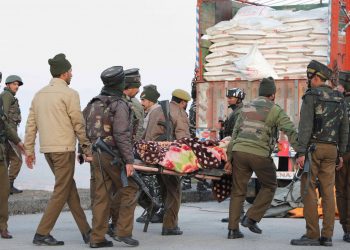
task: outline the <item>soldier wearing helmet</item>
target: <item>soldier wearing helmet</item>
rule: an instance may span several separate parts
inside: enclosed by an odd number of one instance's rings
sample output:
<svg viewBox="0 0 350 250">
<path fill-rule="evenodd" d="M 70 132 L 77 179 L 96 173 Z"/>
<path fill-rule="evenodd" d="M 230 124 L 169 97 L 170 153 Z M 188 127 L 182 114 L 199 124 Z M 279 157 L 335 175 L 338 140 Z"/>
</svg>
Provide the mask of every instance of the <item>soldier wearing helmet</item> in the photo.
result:
<svg viewBox="0 0 350 250">
<path fill-rule="evenodd" d="M 335 213 L 334 186 L 335 182 L 336 162 L 338 157 L 340 162 L 339 167 L 342 167 L 342 155 L 346 152 L 346 148 L 348 140 L 349 124 L 346 107 L 343 96 L 339 91 L 333 89 L 328 82 L 331 78 L 332 72 L 327 66 L 317 61 L 312 60 L 307 67 L 307 77 L 311 88 L 308 89 L 304 95 L 300 113 L 298 141 L 299 146 L 297 150 L 298 156 L 296 162 L 302 169 L 306 160 L 310 163 L 310 169 L 309 173 L 302 176 L 301 183 L 302 196 L 304 204 L 304 215 L 306 222 L 306 233 L 300 238 L 291 240 L 291 245 L 317 245 L 332 246 L 332 239 L 334 227 Z M 322 189 L 323 227 L 320 231 L 319 222 L 316 188 L 316 182 L 317 178 Z M 307 148 L 313 143 L 316 149 L 312 152 Z M 305 161 L 305 155 L 309 156 Z"/>
<path fill-rule="evenodd" d="M 228 106 L 232 111 L 227 118 L 224 123 L 224 126 L 223 137 L 231 136 L 232 134 L 233 129 L 236 122 L 241 109 L 243 105 L 242 101 L 244 100 L 245 96 L 245 94 L 243 90 L 239 88 L 231 88 L 233 89 L 228 89 L 226 94 Z"/>
<path fill-rule="evenodd" d="M 0 96 L 2 100 L 3 104 L 3 109 L 5 114 L 8 118 L 9 123 L 16 132 L 19 125 L 20 125 L 21 119 L 21 113 L 18 100 L 15 96 L 19 89 L 19 87 L 23 85 L 23 82 L 20 76 L 15 75 L 11 75 L 7 77 L 5 82 L 6 86 Z M 22 193 L 22 191 L 14 187 L 14 182 L 18 175 L 20 171 L 22 164 L 22 157 L 20 153 L 16 147 L 11 146 L 11 142 L 7 142 L 7 159 L 9 167 L 10 192 L 10 194 Z"/>
</svg>

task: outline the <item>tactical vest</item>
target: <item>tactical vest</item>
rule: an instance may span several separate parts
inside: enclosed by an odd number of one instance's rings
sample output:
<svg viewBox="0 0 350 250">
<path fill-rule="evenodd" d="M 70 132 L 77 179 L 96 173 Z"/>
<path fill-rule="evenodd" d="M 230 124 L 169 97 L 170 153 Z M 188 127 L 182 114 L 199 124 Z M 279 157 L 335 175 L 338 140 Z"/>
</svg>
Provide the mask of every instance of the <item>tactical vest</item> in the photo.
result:
<svg viewBox="0 0 350 250">
<path fill-rule="evenodd" d="M 236 105 L 235 106 L 232 110 L 232 111 L 226 120 L 225 119 L 224 126 L 224 137 L 231 136 L 232 136 L 232 134 L 235 124 L 236 121 L 240 111 L 242 107 L 242 105 L 241 103 Z"/>
<path fill-rule="evenodd" d="M 331 90 L 328 92 L 319 88 L 312 88 L 307 91 L 305 95 L 309 94 L 314 96 L 314 119 L 313 130 L 311 138 L 312 141 L 321 142 L 332 143 L 337 144 L 339 140 L 339 126 L 345 114 L 344 111 L 344 99 L 342 95 L 339 91 Z"/>
<path fill-rule="evenodd" d="M 85 119 L 86 125 L 86 131 L 88 139 L 93 143 L 100 137 L 104 142 L 110 146 L 115 147 L 116 145 L 115 141 L 113 137 L 113 125 L 114 113 L 111 109 L 111 103 L 118 101 L 122 101 L 121 97 L 111 96 L 96 96 L 90 101 L 85 109 L 84 108 L 83 114 Z"/>
<path fill-rule="evenodd" d="M 261 143 L 267 145 L 270 149 L 271 154 L 273 150 L 277 139 L 277 128 L 270 125 L 266 124 L 266 120 L 275 104 L 271 101 L 262 97 L 260 97 L 245 105 L 244 105 L 241 111 L 241 115 L 243 120 L 242 124 L 240 126 L 238 135 L 236 139 L 244 140 L 253 141 L 257 143 Z"/>
</svg>

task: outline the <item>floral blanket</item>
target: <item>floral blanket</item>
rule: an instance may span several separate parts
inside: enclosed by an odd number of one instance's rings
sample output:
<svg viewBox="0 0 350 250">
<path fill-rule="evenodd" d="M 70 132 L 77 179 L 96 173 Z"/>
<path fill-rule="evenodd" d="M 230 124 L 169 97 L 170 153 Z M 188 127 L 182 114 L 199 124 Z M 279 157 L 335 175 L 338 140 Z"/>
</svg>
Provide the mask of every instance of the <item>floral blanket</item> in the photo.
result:
<svg viewBox="0 0 350 250">
<path fill-rule="evenodd" d="M 134 151 L 140 156 L 141 160 L 148 164 L 158 164 L 169 170 L 173 170 L 179 173 L 191 173 L 203 168 L 219 168 L 221 164 L 221 161 L 226 161 L 227 157 L 224 149 L 220 147 L 218 142 L 214 141 L 201 141 L 197 138 L 185 138 L 172 142 L 140 141 L 134 144 Z"/>
</svg>

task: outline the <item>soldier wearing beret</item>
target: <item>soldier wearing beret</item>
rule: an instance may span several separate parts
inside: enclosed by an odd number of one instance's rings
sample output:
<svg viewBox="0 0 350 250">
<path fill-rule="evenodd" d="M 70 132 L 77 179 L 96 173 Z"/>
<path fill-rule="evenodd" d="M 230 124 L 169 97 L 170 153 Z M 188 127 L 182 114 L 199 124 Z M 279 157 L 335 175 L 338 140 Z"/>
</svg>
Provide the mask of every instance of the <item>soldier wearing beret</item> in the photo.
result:
<svg viewBox="0 0 350 250">
<path fill-rule="evenodd" d="M 45 154 L 46 159 L 55 177 L 55 184 L 53 192 L 34 236 L 33 243 L 37 245 L 47 245 L 51 246 L 60 245 L 64 245 L 64 241 L 58 241 L 50 234 L 66 202 L 74 218 L 83 237 L 84 242 L 88 243 L 89 239 L 90 227 L 80 203 L 80 200 L 74 179 L 76 142 L 77 138 L 84 154 L 87 158 L 87 160 L 91 160 L 91 144 L 86 135 L 84 120 L 80 107 L 79 95 L 76 91 L 69 87 L 72 76 L 72 72 L 71 65 L 64 54 L 59 54 L 48 61 L 52 78 L 49 84 L 37 92 L 32 101 L 26 125 L 25 138 L 26 163 L 29 168 L 33 168 L 35 161 L 35 144 L 37 132 L 39 133 L 40 151 Z"/>
<path fill-rule="evenodd" d="M 16 131 L 21 121 L 21 113 L 19 105 L 18 100 L 15 96 L 19 89 L 19 87 L 23 85 L 23 81 L 19 76 L 15 75 L 11 75 L 7 77 L 5 82 L 6 86 L 0 96 L 2 100 L 3 104 L 3 108 L 4 112 L 7 117 L 10 124 Z M 20 171 L 22 164 L 22 158 L 21 154 L 18 149 L 14 146 L 13 142 L 7 142 L 7 159 L 9 167 L 10 192 L 10 194 L 22 193 L 22 191 L 14 187 L 14 182 L 18 175 Z"/>
<path fill-rule="evenodd" d="M 346 151 L 349 129 L 349 121 L 343 95 L 338 91 L 332 89 L 329 82 L 332 72 L 327 66 L 317 61 L 312 60 L 307 67 L 307 77 L 311 87 L 304 94 L 300 112 L 299 133 L 298 140 L 299 148 L 296 150 L 298 155 L 297 164 L 303 169 L 305 161 L 305 155 L 308 155 L 308 160 L 310 164 L 310 171 L 308 175 L 304 174 L 301 180 L 301 192 L 304 204 L 304 215 L 306 222 L 306 232 L 301 238 L 290 241 L 292 245 L 316 245 L 332 246 L 332 239 L 334 227 L 335 213 L 334 188 L 335 181 L 336 163 L 338 157 L 340 162 L 339 167 L 342 165 L 342 156 Z M 318 178 L 322 192 L 323 224 L 322 230 L 320 230 L 316 189 L 316 181 Z M 313 144 L 316 149 L 312 152 L 308 149 Z"/>
<path fill-rule="evenodd" d="M 0 137 L 0 183 L 1 187 L 0 188 L 0 234 L 1 238 L 6 239 L 11 239 L 12 235 L 8 231 L 8 224 L 7 224 L 9 216 L 8 213 L 8 201 L 10 190 L 10 185 L 8 175 L 7 157 L 6 150 L 6 146 L 7 140 L 10 140 L 22 150 L 20 151 L 24 151 L 23 144 L 17 134 L 17 131 L 11 125 L 9 121 L 4 113 L 2 105 L 2 101 L 0 98 L 0 132 L 1 130 Z M 0 83 L 2 79 L 2 74 L 0 71 Z"/>
<path fill-rule="evenodd" d="M 131 117 L 132 113 L 131 108 L 128 103 L 123 97 L 123 93 L 125 89 L 125 76 L 123 67 L 119 66 L 114 66 L 104 70 L 101 74 L 101 79 L 104 85 L 100 94 L 93 98 L 84 110 L 84 115 L 86 123 L 86 128 L 87 136 L 93 144 L 99 137 L 114 151 L 119 155 L 125 164 L 127 177 L 131 176 L 134 170 L 133 166 L 134 158 L 132 148 L 132 134 Z M 138 246 L 139 242 L 132 238 L 132 234 L 134 217 L 134 211 L 137 204 L 136 195 L 138 191 L 138 186 L 132 179 L 128 178 L 128 186 L 122 188 L 121 175 L 121 168 L 112 164 L 113 157 L 103 152 L 100 154 L 94 151 L 93 156 L 92 167 L 95 180 L 94 195 L 94 200 L 92 210 L 93 216 L 90 248 L 110 247 L 114 244 L 110 241 L 106 240 L 105 235 L 108 230 L 108 221 L 110 217 L 110 204 L 118 198 L 120 202 L 120 206 L 118 211 L 113 239 L 131 246 Z M 116 191 L 115 195 L 111 194 Z"/>
<path fill-rule="evenodd" d="M 181 187 L 180 178 L 176 176 L 165 175 L 161 175 L 161 190 L 164 195 L 163 198 L 165 211 L 163 221 L 162 235 L 180 235 L 183 233 L 178 226 L 178 213 L 180 208 L 181 198 Z M 190 94 L 181 89 L 177 89 L 172 92 L 172 98 L 170 104 L 170 115 L 173 128 L 172 137 L 175 139 L 180 139 L 185 137 L 190 138 L 189 122 L 186 110 L 187 105 L 191 98 Z M 164 114 L 162 108 L 158 107 L 151 113 L 145 133 L 145 140 L 150 141 L 155 141 L 166 133 L 165 128 L 161 124 L 165 122 Z"/>
<path fill-rule="evenodd" d="M 271 154 L 277 141 L 278 131 L 282 131 L 286 133 L 293 147 L 296 148 L 297 133 L 291 120 L 280 106 L 274 103 L 276 91 L 276 86 L 272 77 L 262 79 L 259 88 L 259 97 L 244 105 L 233 130 L 231 142 L 227 150 L 228 154 L 228 160 L 225 167 L 228 173 L 232 173 L 232 187 L 230 205 L 229 210 L 228 239 L 234 239 L 244 237 L 239 228 L 240 217 L 246 195 L 248 182 L 254 171 L 258 179 L 261 184 L 261 188 L 253 204 L 248 210 L 242 219 L 241 225 L 249 228 L 253 233 L 261 234 L 262 231 L 257 224 L 263 217 L 270 205 L 277 187 L 276 171 L 276 167 L 271 157 Z"/>
<path fill-rule="evenodd" d="M 342 226 L 344 233 L 343 240 L 350 243 L 350 191 L 349 193 L 350 187 L 350 134 L 349 132 L 348 142 L 345 153 L 343 156 L 343 167 L 336 171 L 336 178 L 335 182 L 336 188 L 336 196 L 337 206 L 339 214 L 339 221 Z M 339 81 L 338 90 L 340 86 L 344 95 L 345 102 L 347 105 L 347 115 L 350 119 L 350 71 L 339 71 Z"/>
</svg>

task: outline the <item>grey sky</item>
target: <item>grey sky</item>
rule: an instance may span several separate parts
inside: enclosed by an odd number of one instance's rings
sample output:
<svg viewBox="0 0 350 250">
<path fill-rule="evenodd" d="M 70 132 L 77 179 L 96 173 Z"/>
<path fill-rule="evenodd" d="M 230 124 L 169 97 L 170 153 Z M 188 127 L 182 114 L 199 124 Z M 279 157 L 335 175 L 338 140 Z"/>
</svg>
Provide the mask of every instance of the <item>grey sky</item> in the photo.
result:
<svg viewBox="0 0 350 250">
<path fill-rule="evenodd" d="M 143 84 L 156 84 L 161 94 L 161 99 L 169 99 L 174 88 L 183 88 L 190 92 L 190 83 L 193 76 L 195 60 L 195 20 L 196 0 L 182 0 L 178 1 L 158 0 L 147 1 L 143 0 L 62 0 L 58 1 L 38 0 L 1 0 L 0 7 L 0 29 L 1 33 L 0 46 L 0 70 L 3 74 L 3 82 L 9 74 L 19 74 L 25 83 L 20 89 L 18 96 L 23 114 L 23 121 L 20 129 L 22 136 L 31 100 L 35 92 L 47 84 L 51 78 L 47 61 L 56 54 L 64 52 L 73 65 L 73 78 L 70 86 L 80 92 L 82 108 L 86 105 L 90 98 L 98 93 L 102 85 L 99 75 L 105 68 L 115 65 L 121 65 L 125 68 L 139 67 Z"/>
</svg>

